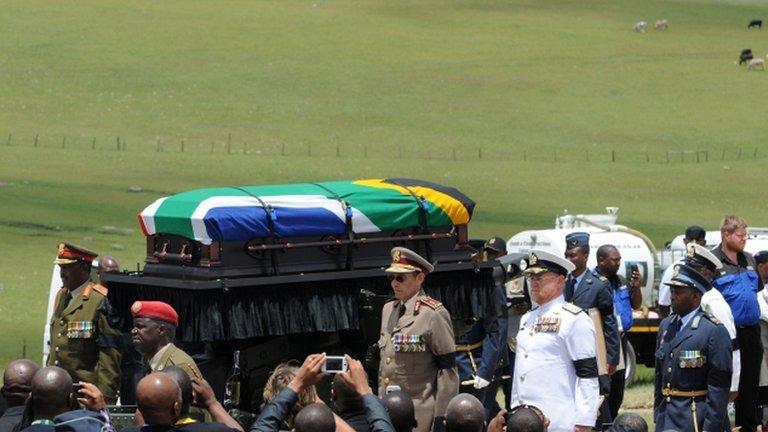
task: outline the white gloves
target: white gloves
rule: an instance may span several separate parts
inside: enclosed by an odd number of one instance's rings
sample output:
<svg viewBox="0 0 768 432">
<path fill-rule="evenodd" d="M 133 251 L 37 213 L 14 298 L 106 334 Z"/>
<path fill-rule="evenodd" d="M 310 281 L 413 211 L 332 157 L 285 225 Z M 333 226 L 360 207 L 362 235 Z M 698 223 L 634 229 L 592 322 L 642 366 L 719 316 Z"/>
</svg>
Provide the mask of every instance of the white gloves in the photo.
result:
<svg viewBox="0 0 768 432">
<path fill-rule="evenodd" d="M 475 389 L 481 389 L 487 387 L 490 383 L 490 382 L 478 376 L 474 376 L 474 383 L 473 385 Z"/>
</svg>

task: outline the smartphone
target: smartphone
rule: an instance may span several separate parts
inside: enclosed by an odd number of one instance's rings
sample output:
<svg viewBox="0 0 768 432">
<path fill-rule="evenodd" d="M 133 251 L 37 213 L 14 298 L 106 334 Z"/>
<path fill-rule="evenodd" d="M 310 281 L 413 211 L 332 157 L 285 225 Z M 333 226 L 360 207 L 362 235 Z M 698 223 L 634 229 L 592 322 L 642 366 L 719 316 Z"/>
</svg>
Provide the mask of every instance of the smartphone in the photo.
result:
<svg viewBox="0 0 768 432">
<path fill-rule="evenodd" d="M 348 365 L 345 356 L 327 356 L 324 364 L 321 369 L 322 372 L 327 373 L 339 373 L 348 371 Z"/>
<path fill-rule="evenodd" d="M 387 385 L 385 389 L 385 394 L 388 394 L 396 391 L 400 391 L 401 389 L 401 387 L 396 385 Z"/>
<path fill-rule="evenodd" d="M 79 391 L 83 388 L 83 385 L 80 383 L 78 382 L 72 384 L 72 392 L 75 398 L 80 397 Z"/>
</svg>

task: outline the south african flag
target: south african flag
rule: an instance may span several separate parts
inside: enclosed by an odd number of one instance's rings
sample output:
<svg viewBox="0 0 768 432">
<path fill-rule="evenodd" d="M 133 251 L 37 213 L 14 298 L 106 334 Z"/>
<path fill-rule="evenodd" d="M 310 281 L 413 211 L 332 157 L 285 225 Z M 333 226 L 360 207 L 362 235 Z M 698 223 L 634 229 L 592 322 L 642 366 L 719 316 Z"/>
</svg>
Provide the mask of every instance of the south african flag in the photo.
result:
<svg viewBox="0 0 768 432">
<path fill-rule="evenodd" d="M 145 235 L 164 234 L 178 235 L 207 244 L 214 242 L 246 241 L 260 237 L 275 237 L 280 238 L 331 235 L 340 235 L 350 231 L 354 233 L 371 233 L 403 229 L 422 225 L 431 226 L 463 225 L 469 223 L 475 203 L 456 189 L 418 180 L 398 178 L 330 182 L 209 188 L 192 190 L 156 200 L 138 215 L 140 225 Z"/>
</svg>

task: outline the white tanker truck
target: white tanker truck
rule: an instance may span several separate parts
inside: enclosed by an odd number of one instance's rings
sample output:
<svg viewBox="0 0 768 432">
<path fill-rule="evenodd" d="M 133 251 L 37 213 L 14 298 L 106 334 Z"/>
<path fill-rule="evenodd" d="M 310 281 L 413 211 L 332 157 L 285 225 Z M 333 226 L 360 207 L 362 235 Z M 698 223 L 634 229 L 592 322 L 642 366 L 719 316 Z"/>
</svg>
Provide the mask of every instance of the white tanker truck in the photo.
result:
<svg viewBox="0 0 768 432">
<path fill-rule="evenodd" d="M 587 266 L 593 269 L 596 265 L 596 251 L 601 245 L 610 244 L 619 249 L 622 259 L 618 274 L 628 278 L 631 266 L 636 266 L 642 278 L 643 307 L 635 312 L 633 325 L 628 333 L 629 345 L 626 355 L 626 363 L 627 385 L 634 379 L 637 361 L 653 368 L 656 335 L 660 318 L 656 311 L 658 296 L 657 281 L 663 271 L 658 265 L 659 256 L 652 242 L 642 233 L 617 223 L 618 207 L 606 207 L 607 214 L 574 215 L 566 214 L 555 218 L 555 229 L 526 230 L 512 236 L 507 242 L 508 253 L 524 253 L 532 249 L 543 249 L 562 256 L 565 250 L 565 236 L 572 232 L 581 231 L 590 233 L 590 253 Z"/>
</svg>

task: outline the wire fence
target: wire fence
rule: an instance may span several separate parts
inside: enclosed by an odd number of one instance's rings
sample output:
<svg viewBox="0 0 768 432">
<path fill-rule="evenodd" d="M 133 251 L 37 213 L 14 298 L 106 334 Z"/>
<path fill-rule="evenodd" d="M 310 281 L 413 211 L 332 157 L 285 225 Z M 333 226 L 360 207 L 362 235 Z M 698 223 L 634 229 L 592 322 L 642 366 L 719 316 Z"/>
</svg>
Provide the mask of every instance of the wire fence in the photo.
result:
<svg viewBox="0 0 768 432">
<path fill-rule="evenodd" d="M 726 148 L 676 149 L 671 150 L 649 149 L 641 150 L 637 149 L 596 147 L 591 149 L 576 149 L 552 147 L 526 147 L 512 144 L 507 148 L 473 146 L 417 145 L 366 144 L 356 145 L 275 142 L 269 143 L 235 139 L 231 133 L 220 139 L 192 139 L 188 138 L 144 140 L 130 141 L 124 137 L 118 136 L 107 138 L 59 135 L 21 134 L 8 133 L 4 144 L 8 147 L 50 148 L 126 152 L 184 153 L 216 155 L 247 155 L 258 156 L 362 158 L 371 159 L 403 159 L 457 161 L 477 161 L 560 162 L 565 163 L 582 162 L 605 163 L 697 163 L 764 159 L 768 158 L 768 146 L 733 146 Z"/>
</svg>

